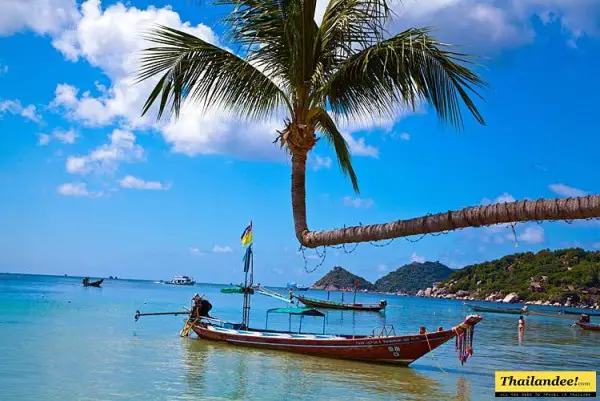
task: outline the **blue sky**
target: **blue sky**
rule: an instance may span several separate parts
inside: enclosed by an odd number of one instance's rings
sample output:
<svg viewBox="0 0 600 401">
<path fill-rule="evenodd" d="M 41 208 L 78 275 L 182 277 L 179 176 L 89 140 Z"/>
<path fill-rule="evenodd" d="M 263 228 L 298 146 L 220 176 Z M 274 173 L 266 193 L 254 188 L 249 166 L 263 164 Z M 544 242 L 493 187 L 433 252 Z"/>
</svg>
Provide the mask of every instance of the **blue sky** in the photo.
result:
<svg viewBox="0 0 600 401">
<path fill-rule="evenodd" d="M 223 44 L 222 9 L 183 1 L 127 2 L 52 0 L 46 2 L 1 0 L 0 27 L 0 271 L 94 275 L 164 279 L 178 273 L 193 275 L 199 281 L 226 282 L 242 280 L 240 234 L 250 219 L 254 221 L 256 280 L 273 285 L 293 280 L 310 284 L 336 264 L 372 280 L 412 260 L 439 260 L 455 268 L 521 251 L 578 246 L 600 249 L 598 222 L 526 224 L 516 226 L 518 249 L 509 227 L 472 229 L 424 239 L 415 243 L 400 239 L 383 248 L 362 244 L 351 254 L 329 248 L 325 262 L 315 273 L 307 274 L 294 236 L 290 199 L 290 167 L 282 152 L 272 144 L 279 121 L 247 123 L 234 120 L 222 110 L 211 110 L 204 115 L 190 106 L 177 121 L 138 117 L 149 85 L 131 85 L 137 51 L 147 45 L 139 36 L 151 21 L 186 30 L 214 43 Z M 361 189 L 358 199 L 336 167 L 331 150 L 319 143 L 309 163 L 307 182 L 309 228 L 322 229 L 407 218 L 499 200 L 569 196 L 600 192 L 596 153 L 599 146 L 596 93 L 600 93 L 600 81 L 594 77 L 600 68 L 600 1 L 573 2 L 560 0 L 512 1 L 438 0 L 393 4 L 397 15 L 390 28 L 393 32 L 409 26 L 434 26 L 439 37 L 485 57 L 479 71 L 491 85 L 479 104 L 488 124 L 483 128 L 467 117 L 462 133 L 441 125 L 427 108 L 397 116 L 393 121 L 355 122 L 342 127 L 353 153 Z M 313 251 L 307 251 L 309 270 L 320 262 Z"/>
</svg>

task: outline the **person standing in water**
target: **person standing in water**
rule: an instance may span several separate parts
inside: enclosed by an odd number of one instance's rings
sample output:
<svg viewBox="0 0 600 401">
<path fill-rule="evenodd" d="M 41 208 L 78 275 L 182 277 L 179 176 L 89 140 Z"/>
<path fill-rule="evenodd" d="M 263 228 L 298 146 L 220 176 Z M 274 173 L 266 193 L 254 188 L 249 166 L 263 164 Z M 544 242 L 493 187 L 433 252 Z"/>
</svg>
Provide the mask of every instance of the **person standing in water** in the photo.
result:
<svg viewBox="0 0 600 401">
<path fill-rule="evenodd" d="M 519 318 L 518 325 L 518 329 L 520 333 L 524 332 L 525 328 L 525 324 L 523 316 L 520 316 Z"/>
</svg>

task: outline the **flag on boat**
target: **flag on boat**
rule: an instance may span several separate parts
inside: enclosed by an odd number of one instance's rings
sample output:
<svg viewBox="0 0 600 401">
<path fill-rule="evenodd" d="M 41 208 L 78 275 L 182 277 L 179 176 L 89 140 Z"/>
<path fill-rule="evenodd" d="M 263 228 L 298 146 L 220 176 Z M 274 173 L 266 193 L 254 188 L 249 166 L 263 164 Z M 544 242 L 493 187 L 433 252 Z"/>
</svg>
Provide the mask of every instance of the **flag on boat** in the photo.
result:
<svg viewBox="0 0 600 401">
<path fill-rule="evenodd" d="M 242 246 L 246 246 L 252 243 L 253 239 L 252 225 L 252 221 L 251 220 L 249 224 L 246 228 L 241 236 L 241 240 Z"/>
</svg>

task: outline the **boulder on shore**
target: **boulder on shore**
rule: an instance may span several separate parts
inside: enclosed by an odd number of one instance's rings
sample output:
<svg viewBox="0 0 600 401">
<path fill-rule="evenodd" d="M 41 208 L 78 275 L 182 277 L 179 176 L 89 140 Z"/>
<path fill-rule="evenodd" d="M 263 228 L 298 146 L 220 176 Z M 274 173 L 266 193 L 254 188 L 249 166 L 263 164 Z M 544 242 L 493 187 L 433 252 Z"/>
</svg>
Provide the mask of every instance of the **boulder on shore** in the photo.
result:
<svg viewBox="0 0 600 401">
<path fill-rule="evenodd" d="M 518 294 L 513 292 L 514 293 L 508 293 L 510 294 L 506 295 L 502 301 L 504 303 L 516 303 L 520 301 Z"/>
</svg>

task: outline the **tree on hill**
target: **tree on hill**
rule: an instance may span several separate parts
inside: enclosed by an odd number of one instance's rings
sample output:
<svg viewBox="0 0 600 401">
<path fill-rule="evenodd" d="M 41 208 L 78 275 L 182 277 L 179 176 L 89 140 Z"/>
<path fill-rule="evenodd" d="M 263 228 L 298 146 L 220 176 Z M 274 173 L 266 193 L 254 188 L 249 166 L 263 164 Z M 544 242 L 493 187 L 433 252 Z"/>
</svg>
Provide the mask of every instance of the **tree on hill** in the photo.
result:
<svg viewBox="0 0 600 401">
<path fill-rule="evenodd" d="M 314 284 L 312 288 L 323 289 L 327 288 L 348 289 L 354 289 L 356 280 L 358 280 L 358 289 L 365 290 L 374 290 L 375 286 L 363 278 L 356 275 L 339 266 L 336 266 L 329 272 Z"/>
<path fill-rule="evenodd" d="M 535 254 L 531 252 L 509 255 L 499 259 L 470 266 L 456 271 L 442 284 L 448 287 L 452 294 L 460 290 L 468 291 L 473 294 L 478 294 L 478 298 L 483 298 L 493 293 L 499 293 L 507 294 L 516 291 L 524 300 L 549 300 L 553 302 L 563 302 L 569 297 L 575 300 L 597 300 L 600 293 L 600 252 L 586 251 L 580 248 L 570 248 L 556 251 L 542 250 Z"/>
<path fill-rule="evenodd" d="M 378 291 L 387 292 L 394 292 L 401 291 L 411 294 L 415 294 L 418 290 L 430 287 L 436 282 L 444 280 L 452 274 L 453 270 L 438 262 L 423 262 L 425 263 L 414 262 L 410 263 L 410 264 L 403 266 L 381 278 L 376 281 L 375 285 Z"/>
</svg>

